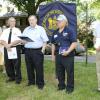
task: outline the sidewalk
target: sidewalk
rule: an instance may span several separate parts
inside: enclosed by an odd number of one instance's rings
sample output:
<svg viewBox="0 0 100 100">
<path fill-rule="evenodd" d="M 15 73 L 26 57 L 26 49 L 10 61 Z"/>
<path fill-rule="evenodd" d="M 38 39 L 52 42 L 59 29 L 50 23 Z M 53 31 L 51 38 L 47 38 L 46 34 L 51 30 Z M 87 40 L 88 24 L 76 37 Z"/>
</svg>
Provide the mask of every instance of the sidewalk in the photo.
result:
<svg viewBox="0 0 100 100">
<path fill-rule="evenodd" d="M 85 62 L 86 61 L 86 57 L 84 56 L 75 56 L 75 62 Z M 95 57 L 95 55 L 91 55 L 93 56 L 88 56 L 88 62 L 91 63 L 95 63 L 96 62 Z M 45 60 L 51 60 L 51 55 L 45 55 Z"/>
</svg>

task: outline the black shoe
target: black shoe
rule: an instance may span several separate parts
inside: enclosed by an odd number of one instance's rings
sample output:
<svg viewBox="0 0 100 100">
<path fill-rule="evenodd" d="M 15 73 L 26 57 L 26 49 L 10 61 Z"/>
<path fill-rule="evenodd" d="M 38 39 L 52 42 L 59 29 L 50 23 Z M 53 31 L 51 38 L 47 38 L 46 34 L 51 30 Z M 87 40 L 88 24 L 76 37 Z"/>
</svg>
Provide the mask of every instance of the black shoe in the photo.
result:
<svg viewBox="0 0 100 100">
<path fill-rule="evenodd" d="M 67 95 L 68 94 L 71 94 L 74 90 L 75 89 L 70 89 L 66 90 Z"/>
<path fill-rule="evenodd" d="M 65 89 L 65 87 L 64 87 L 58 87 L 58 89 L 56 90 L 61 91 Z"/>
<path fill-rule="evenodd" d="M 6 83 L 15 81 L 15 79 L 9 78 L 10 79 L 6 80 Z"/>
<path fill-rule="evenodd" d="M 42 85 L 38 85 L 38 89 L 43 90 L 44 86 Z"/>
<path fill-rule="evenodd" d="M 35 85 L 35 83 L 28 83 L 27 86 Z"/>
</svg>

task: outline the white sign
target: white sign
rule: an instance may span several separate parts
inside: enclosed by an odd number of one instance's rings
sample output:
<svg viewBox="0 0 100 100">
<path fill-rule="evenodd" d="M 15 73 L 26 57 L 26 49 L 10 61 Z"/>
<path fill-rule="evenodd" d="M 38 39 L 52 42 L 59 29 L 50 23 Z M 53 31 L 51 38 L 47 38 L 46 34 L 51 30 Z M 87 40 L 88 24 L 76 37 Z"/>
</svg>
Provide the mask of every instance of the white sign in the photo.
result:
<svg viewBox="0 0 100 100">
<path fill-rule="evenodd" d="M 16 47 L 12 48 L 11 47 L 11 51 L 7 51 L 8 55 L 8 59 L 17 59 L 17 52 Z"/>
</svg>

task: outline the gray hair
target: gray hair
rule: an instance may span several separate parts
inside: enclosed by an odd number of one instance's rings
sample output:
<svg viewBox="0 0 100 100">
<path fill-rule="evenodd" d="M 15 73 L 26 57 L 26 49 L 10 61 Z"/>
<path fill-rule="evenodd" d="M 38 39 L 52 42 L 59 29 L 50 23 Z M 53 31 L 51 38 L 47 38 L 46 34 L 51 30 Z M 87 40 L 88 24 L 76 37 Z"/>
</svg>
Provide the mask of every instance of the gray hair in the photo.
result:
<svg viewBox="0 0 100 100">
<path fill-rule="evenodd" d="M 31 15 L 28 17 L 28 21 L 31 17 L 34 17 L 37 21 L 37 16 L 35 15 Z"/>
</svg>

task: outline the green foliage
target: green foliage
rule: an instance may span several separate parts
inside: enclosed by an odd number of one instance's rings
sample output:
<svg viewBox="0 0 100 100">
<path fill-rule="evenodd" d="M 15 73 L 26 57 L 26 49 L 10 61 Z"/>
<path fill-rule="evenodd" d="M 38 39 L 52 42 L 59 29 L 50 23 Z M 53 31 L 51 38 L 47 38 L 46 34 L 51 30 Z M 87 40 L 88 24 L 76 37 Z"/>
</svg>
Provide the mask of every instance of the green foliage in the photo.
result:
<svg viewBox="0 0 100 100">
<path fill-rule="evenodd" d="M 49 0 L 7 0 L 9 1 L 16 5 L 16 8 L 17 6 L 20 11 L 24 11 L 28 13 L 28 15 L 35 14 L 36 14 L 36 12 L 38 8 L 41 3 L 47 1 L 51 1 Z"/>
<path fill-rule="evenodd" d="M 78 0 L 76 1 L 77 5 L 77 12 L 78 26 L 78 39 L 82 42 L 80 43 L 87 44 L 88 47 L 93 47 L 93 35 L 92 35 L 90 30 L 89 29 L 91 22 L 92 22 L 96 19 L 100 19 L 100 1 L 98 0 L 92 0 L 92 1 L 88 3 L 89 0 L 86 1 L 86 0 L 85 1 L 87 2 L 80 2 L 83 0 Z M 87 20 L 86 18 L 87 16 Z"/>
<path fill-rule="evenodd" d="M 57 85 L 58 81 L 55 78 L 55 68 L 54 63 L 53 63 L 50 61 L 45 61 L 44 67 L 45 73 L 45 80 L 46 84 L 44 89 L 43 90 L 39 90 L 36 86 L 32 86 L 28 87 L 26 85 L 27 82 L 26 67 L 24 62 L 22 62 L 22 70 L 23 80 L 21 84 L 20 85 L 16 85 L 14 82 L 10 83 L 5 83 L 6 77 L 6 76 L 1 73 L 0 74 L 0 100 L 100 100 L 100 92 L 99 94 L 96 90 L 97 88 L 97 84 L 96 73 L 95 64 L 88 64 L 87 68 L 85 64 L 86 63 L 75 63 L 75 91 L 71 94 L 66 94 L 65 91 L 57 91 Z"/>
<path fill-rule="evenodd" d="M 91 8 L 93 8 L 100 9 L 100 0 L 93 0 L 95 1 L 91 4 Z"/>
<path fill-rule="evenodd" d="M 86 23 L 82 22 L 81 22 L 79 23 L 78 24 L 78 38 L 82 44 L 87 45 L 89 49 L 90 48 L 93 47 L 93 36 L 90 30 L 89 31 L 89 27 L 87 31 L 87 28 Z"/>
</svg>

